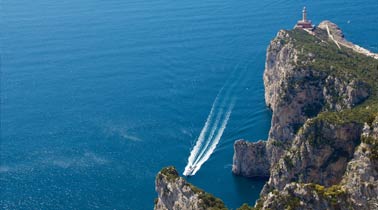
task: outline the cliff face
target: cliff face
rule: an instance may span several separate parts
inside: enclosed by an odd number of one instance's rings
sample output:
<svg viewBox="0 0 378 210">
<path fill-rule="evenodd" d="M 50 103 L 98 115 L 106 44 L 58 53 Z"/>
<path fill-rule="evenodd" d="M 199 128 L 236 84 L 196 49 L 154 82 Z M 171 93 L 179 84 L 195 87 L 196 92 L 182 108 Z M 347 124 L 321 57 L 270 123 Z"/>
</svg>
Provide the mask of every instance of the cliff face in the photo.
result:
<svg viewBox="0 0 378 210">
<path fill-rule="evenodd" d="M 362 142 L 355 149 L 352 159 L 348 163 L 336 161 L 338 166 L 346 166 L 345 168 L 332 174 L 344 174 L 336 179 L 332 176 L 323 180 L 305 180 L 297 182 L 293 182 L 281 181 L 281 183 L 287 183 L 284 187 L 279 186 L 275 188 L 271 188 L 269 193 L 264 193 L 256 205 L 256 209 L 284 209 L 288 208 L 295 209 L 339 209 L 343 210 L 354 209 L 378 209 L 378 116 L 371 125 L 366 123 L 361 134 L 361 138 Z M 325 182 L 324 185 L 318 184 L 314 184 L 314 182 Z M 311 176 L 321 178 L 323 176 L 321 171 L 319 176 Z M 343 158 L 341 154 L 338 159 Z M 350 133 L 345 133 L 344 137 Z M 316 158 L 320 155 L 314 155 Z M 306 159 L 305 155 L 302 159 Z M 281 170 L 284 171 L 291 171 L 289 170 Z M 332 172 L 332 170 L 327 171 Z"/>
<path fill-rule="evenodd" d="M 326 32 L 321 29 L 317 29 L 314 36 L 302 30 L 292 31 L 287 31 L 281 30 L 270 44 L 267 50 L 265 69 L 264 74 L 265 96 L 266 105 L 272 109 L 272 121 L 266 148 L 267 155 L 260 157 L 256 156 L 251 159 L 244 158 L 250 156 L 249 151 L 254 151 L 260 145 L 248 144 L 243 144 L 245 148 L 241 148 L 242 143 L 235 144 L 234 166 L 242 170 L 234 170 L 234 174 L 250 177 L 262 175 L 252 170 L 245 170 L 239 165 L 248 166 L 243 168 L 249 168 L 257 166 L 268 159 L 271 164 L 272 169 L 285 152 L 291 145 L 296 136 L 298 130 L 303 126 L 307 119 L 317 116 L 320 112 L 329 111 L 340 111 L 344 109 L 350 109 L 359 104 L 369 97 L 370 89 L 368 84 L 351 73 L 347 71 L 342 72 L 334 71 L 335 67 L 331 65 L 324 65 L 317 68 L 312 63 L 326 59 L 325 55 L 319 55 L 318 52 L 312 52 L 311 49 L 306 52 L 303 50 L 310 44 L 319 46 L 321 53 L 326 53 L 326 50 L 338 50 L 336 46 L 332 46 L 332 42 L 327 42 L 323 40 Z M 236 151 L 245 151 L 248 152 L 244 154 Z M 262 174 L 269 176 L 266 172 Z"/>
<path fill-rule="evenodd" d="M 179 177 L 178 173 L 174 167 L 168 167 L 161 170 L 156 177 L 155 183 L 155 187 L 158 197 L 155 201 L 154 209 L 157 210 L 205 210 L 210 208 L 215 209 L 221 210 L 226 208 L 224 204 L 220 199 L 216 198 L 210 194 L 203 191 L 204 190 L 199 189 L 187 182 L 181 177 Z"/>
<path fill-rule="evenodd" d="M 281 30 L 271 42 L 267 50 L 264 78 L 266 104 L 272 111 L 272 121 L 267 141 L 251 142 L 239 140 L 234 143 L 233 174 L 249 177 L 261 176 L 269 178 L 254 209 L 378 209 L 378 61 L 374 56 L 345 40 L 340 29 L 334 24 L 325 20 L 311 33 L 299 29 L 288 31 Z M 165 207 L 169 209 L 177 205 L 181 208 L 188 208 L 201 202 L 197 195 L 185 187 L 185 183 L 180 183 L 178 178 L 174 188 L 166 187 L 166 181 L 157 181 L 157 188 L 159 199 L 155 207 Z M 243 209 L 250 208 L 243 205 Z M 174 190 L 161 190 L 166 188 Z"/>
<path fill-rule="evenodd" d="M 266 153 L 263 157 L 244 158 L 242 163 L 237 159 L 244 154 L 234 155 L 234 162 L 239 164 L 238 168 L 243 168 L 243 163 L 249 166 L 258 165 L 260 158 L 270 157 L 269 179 L 261 194 L 261 198 L 255 207 L 259 209 L 284 209 L 289 207 L 293 209 L 348 209 L 353 208 L 374 209 L 378 208 L 377 195 L 378 180 L 377 171 L 377 141 L 376 130 L 378 118 L 372 121 L 378 114 L 378 99 L 377 95 L 378 61 L 370 56 L 357 50 L 353 44 L 345 40 L 340 29 L 335 24 L 325 21 L 311 35 L 304 31 L 280 31 L 268 48 L 264 78 L 266 103 L 272 110 L 272 123 L 266 146 Z M 238 149 L 246 154 L 255 150 L 256 145 L 262 143 L 250 143 L 249 148 Z M 235 150 L 245 143 L 239 142 L 235 144 Z M 333 33 L 333 39 L 329 38 L 329 33 Z"/>
<path fill-rule="evenodd" d="M 247 142 L 243 140 L 237 140 L 234 145 L 234 161 L 232 169 L 232 172 L 239 175 L 247 177 L 269 177 L 270 162 L 268 161 L 268 157 L 266 149 L 266 142 L 260 141 L 256 143 Z"/>
<path fill-rule="evenodd" d="M 362 142 L 355 151 L 353 159 L 348 163 L 347 168 L 341 183 L 348 191 L 356 206 L 359 207 L 367 207 L 371 209 L 378 209 L 378 116 L 371 125 L 365 124 L 362 135 Z"/>
<path fill-rule="evenodd" d="M 267 185 L 281 191 L 286 184 L 294 181 L 304 183 L 315 183 L 329 187 L 340 182 L 346 168 L 348 161 L 353 157 L 354 149 L 359 143 L 361 128 L 360 124 L 349 123 L 342 125 L 335 125 L 328 122 L 313 120 L 308 120 L 303 129 L 295 138 L 290 148 L 279 161 L 276 167 L 272 168 L 270 180 Z"/>
</svg>

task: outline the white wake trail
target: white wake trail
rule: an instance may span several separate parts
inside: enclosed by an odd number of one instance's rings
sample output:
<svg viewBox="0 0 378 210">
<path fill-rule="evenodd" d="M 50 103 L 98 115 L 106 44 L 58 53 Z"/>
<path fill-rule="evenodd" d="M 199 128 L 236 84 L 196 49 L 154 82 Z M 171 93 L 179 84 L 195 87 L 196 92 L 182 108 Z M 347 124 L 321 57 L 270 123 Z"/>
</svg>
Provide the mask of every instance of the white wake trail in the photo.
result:
<svg viewBox="0 0 378 210">
<path fill-rule="evenodd" d="M 208 116 L 204 126 L 201 131 L 196 143 L 192 150 L 188 159 L 188 163 L 186 167 L 185 168 L 184 175 L 188 175 L 185 173 L 190 170 L 190 167 L 192 167 L 194 162 L 198 157 L 199 152 L 203 143 L 205 139 L 205 136 L 208 131 L 210 125 L 213 120 L 214 116 L 215 109 L 217 106 L 219 100 L 220 94 L 223 90 L 223 87 L 219 92 L 212 105 L 211 110 Z"/>
<path fill-rule="evenodd" d="M 236 80 L 227 91 L 221 104 L 217 115 L 216 120 L 211 129 L 210 134 L 206 139 L 206 144 L 202 147 L 200 148 L 199 153 L 200 151 L 199 155 L 197 155 L 192 165 L 193 166 L 197 165 L 198 163 L 202 158 L 204 154 L 208 149 L 209 146 L 212 142 L 214 138 L 215 133 L 221 126 L 221 122 L 220 121 L 223 116 L 225 113 L 224 109 L 226 108 L 227 103 L 229 103 L 227 100 L 229 99 L 233 89 L 237 82 Z"/>
<path fill-rule="evenodd" d="M 232 111 L 234 104 L 235 100 L 233 99 L 229 103 L 230 96 L 244 74 L 239 73 L 239 77 L 234 80 L 234 83 L 231 77 L 229 79 L 219 92 L 211 108 L 211 110 L 197 140 L 195 145 L 190 153 L 187 164 L 183 173 L 184 176 L 193 175 L 199 170 L 202 164 L 206 162 L 214 151 L 221 138 L 226 127 Z M 223 88 L 228 87 L 219 108 L 218 103 L 219 97 L 223 96 Z M 227 104 L 228 108 L 225 116 L 224 117 L 225 112 L 224 110 Z M 239 67 L 239 63 L 234 70 L 233 75 Z M 216 118 L 214 123 L 214 116 L 216 113 Z M 230 82 L 232 82 L 231 84 L 226 84 Z M 221 123 L 222 117 L 223 119 Z"/>
<path fill-rule="evenodd" d="M 232 87 L 228 89 L 223 100 L 221 101 L 219 107 L 218 105 L 219 97 L 223 95 L 223 90 L 226 84 L 219 92 L 212 106 L 211 110 L 204 126 L 199 136 L 195 145 L 192 150 L 188 159 L 188 162 L 185 168 L 183 175 L 187 176 L 192 174 L 194 168 L 196 168 L 198 164 L 203 158 L 204 153 L 208 150 L 209 145 L 211 144 L 215 134 L 218 129 L 218 134 L 219 132 L 220 122 L 224 114 L 224 108 L 228 102 L 228 100 L 232 91 Z M 215 122 L 213 123 L 215 113 L 216 115 Z M 209 131 L 211 126 L 211 129 L 209 135 L 207 135 Z M 233 87 L 235 83 L 231 85 Z"/>
<path fill-rule="evenodd" d="M 202 157 L 205 152 L 209 146 L 214 136 L 215 132 L 218 128 L 220 121 L 224 111 L 221 109 L 218 113 L 214 124 L 213 124 L 209 135 L 206 139 L 206 144 L 202 147 L 200 148 L 199 153 L 196 157 L 192 164 L 193 166 L 197 164 L 198 162 Z"/>
<path fill-rule="evenodd" d="M 209 159 L 211 155 L 214 151 L 221 138 L 226 127 L 232 112 L 232 110 L 234 106 L 234 102 L 232 102 L 228 110 L 227 111 L 226 115 L 222 122 L 221 128 L 218 130 L 217 134 L 212 142 L 210 147 L 206 152 L 203 157 L 199 160 L 197 164 L 194 165 L 194 167 L 193 171 L 189 174 L 187 175 L 195 175 L 197 171 L 201 168 L 202 164 L 203 164 Z"/>
</svg>

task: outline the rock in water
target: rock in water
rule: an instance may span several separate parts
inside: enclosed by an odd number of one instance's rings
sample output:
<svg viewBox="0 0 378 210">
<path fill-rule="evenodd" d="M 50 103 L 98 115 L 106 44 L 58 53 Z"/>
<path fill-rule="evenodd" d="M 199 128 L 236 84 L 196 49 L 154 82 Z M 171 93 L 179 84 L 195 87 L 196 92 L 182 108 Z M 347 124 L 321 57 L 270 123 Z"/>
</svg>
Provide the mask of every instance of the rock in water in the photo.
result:
<svg viewBox="0 0 378 210">
<path fill-rule="evenodd" d="M 235 142 L 234 149 L 234 155 L 233 159 L 234 159 L 232 170 L 234 174 L 243 176 L 248 177 L 269 177 L 269 173 L 270 165 L 269 158 L 267 157 L 266 146 L 266 142 L 262 141 L 259 141 L 255 143 L 249 142 L 243 140 L 239 140 Z"/>
</svg>

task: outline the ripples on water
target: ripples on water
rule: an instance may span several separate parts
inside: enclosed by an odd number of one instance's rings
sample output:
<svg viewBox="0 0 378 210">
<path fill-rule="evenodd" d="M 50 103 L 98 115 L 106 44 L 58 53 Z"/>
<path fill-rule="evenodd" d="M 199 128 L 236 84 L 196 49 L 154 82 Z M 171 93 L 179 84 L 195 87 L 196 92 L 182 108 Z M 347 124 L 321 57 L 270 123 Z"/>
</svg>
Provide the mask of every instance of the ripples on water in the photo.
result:
<svg viewBox="0 0 378 210">
<path fill-rule="evenodd" d="M 225 200 L 228 206 L 234 208 L 245 202 L 253 204 L 265 180 L 246 179 L 232 176 L 231 169 L 234 140 L 240 138 L 255 140 L 266 138 L 270 122 L 270 114 L 264 105 L 262 77 L 266 48 L 270 40 L 280 28 L 291 28 L 300 16 L 301 7 L 306 4 L 311 19 L 316 23 L 323 19 L 330 19 L 339 24 L 349 39 L 372 50 L 377 49 L 377 21 L 366 24 L 366 20 L 376 20 L 377 3 L 373 1 L 336 2 L 268 1 L 168 1 L 107 1 L 89 0 L 52 2 L 47 0 L 25 1 L 6 1 L 2 2 L 1 37 L 1 150 L 0 181 L 1 185 L 0 208 L 8 209 L 151 209 L 156 195 L 154 191 L 154 176 L 162 166 L 175 165 L 181 173 L 185 166 L 190 151 L 201 130 L 216 95 L 231 73 L 246 70 L 245 83 L 240 83 L 235 90 L 236 103 L 228 125 L 215 152 L 190 181 Z"/>
</svg>

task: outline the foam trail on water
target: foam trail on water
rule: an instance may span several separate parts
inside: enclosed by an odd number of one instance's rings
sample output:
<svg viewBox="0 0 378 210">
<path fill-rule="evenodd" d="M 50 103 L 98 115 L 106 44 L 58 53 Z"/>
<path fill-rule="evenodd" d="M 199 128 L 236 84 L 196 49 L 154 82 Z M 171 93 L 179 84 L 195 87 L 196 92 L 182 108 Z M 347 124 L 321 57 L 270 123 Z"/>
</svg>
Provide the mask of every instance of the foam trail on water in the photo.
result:
<svg viewBox="0 0 378 210">
<path fill-rule="evenodd" d="M 209 149 L 207 149 L 204 155 L 194 166 L 195 167 L 191 173 L 187 175 L 195 175 L 197 171 L 201 168 L 202 164 L 206 162 L 214 151 L 222 136 L 224 131 L 225 130 L 234 106 L 234 102 L 232 102 L 228 110 L 227 111 L 226 115 L 222 122 L 222 124 L 210 146 Z"/>
<path fill-rule="evenodd" d="M 219 99 L 223 94 L 223 90 L 226 84 L 219 92 L 213 104 L 210 112 L 205 124 L 195 145 L 192 150 L 188 159 L 188 162 L 185 168 L 183 175 L 187 176 L 188 175 L 192 175 L 193 169 L 197 167 L 198 163 L 202 160 L 205 153 L 208 149 L 209 145 L 211 145 L 214 138 L 215 132 L 219 132 L 220 122 L 224 114 L 224 108 L 227 104 L 229 98 L 233 88 L 229 88 L 226 93 L 224 99 L 220 103 L 220 108 L 218 108 Z M 234 87 L 237 80 L 230 86 Z M 214 123 L 214 116 L 216 113 L 216 118 Z M 210 133 L 208 134 L 210 127 L 211 127 Z"/>
<path fill-rule="evenodd" d="M 193 164 L 193 163 L 198 156 L 199 153 L 198 153 L 205 139 L 205 136 L 208 131 L 210 125 L 214 117 L 214 114 L 216 106 L 217 105 L 219 100 L 220 95 L 221 91 L 222 93 L 223 87 L 220 92 L 219 92 L 212 105 L 211 110 L 208 116 L 204 126 L 202 130 L 195 145 L 192 150 L 188 159 L 188 163 L 186 167 L 185 166 L 185 171 L 189 170 L 189 166 L 190 168 Z M 185 173 L 184 171 L 184 175 L 186 175 Z"/>
<path fill-rule="evenodd" d="M 201 148 L 198 155 L 196 157 L 192 164 L 192 165 L 196 165 L 197 163 L 202 157 L 204 153 L 209 146 L 210 143 L 214 136 L 215 132 L 218 128 L 220 121 L 224 111 L 223 112 L 223 108 L 222 110 L 218 112 L 215 122 L 212 127 L 209 136 L 205 139 L 207 139 L 206 144 L 202 147 Z"/>
<path fill-rule="evenodd" d="M 225 96 L 221 104 L 220 103 L 220 107 L 215 122 L 212 126 L 209 136 L 206 139 L 206 143 L 202 148 L 201 146 L 200 152 L 196 157 L 192 165 L 196 165 L 202 158 L 203 155 L 206 151 L 212 141 L 214 137 L 215 133 L 220 127 L 221 120 L 225 112 L 224 110 L 227 103 L 230 103 L 227 101 L 230 97 L 230 95 L 232 91 L 232 88 L 228 88 L 230 89 L 225 93 Z M 237 81 L 230 86 L 233 87 L 234 87 Z"/>
<path fill-rule="evenodd" d="M 202 164 L 206 162 L 214 151 L 221 138 L 226 127 L 232 111 L 234 104 L 235 100 L 233 99 L 229 101 L 231 94 L 233 94 L 233 90 L 237 85 L 241 79 L 244 75 L 243 71 L 239 73 L 238 79 L 229 78 L 225 85 L 222 87 L 212 105 L 211 110 L 208 116 L 204 126 L 201 131 L 196 143 L 192 150 L 188 159 L 188 162 L 183 173 L 184 176 L 194 175 L 200 168 Z M 223 100 L 218 108 L 218 99 L 223 96 Z M 235 68 L 232 75 L 238 70 L 239 64 Z M 227 92 L 224 94 L 222 94 L 225 87 L 227 87 Z M 228 106 L 226 114 L 224 110 Z M 215 122 L 214 119 L 214 115 L 216 115 Z M 247 70 L 244 67 L 243 70 Z M 230 84 L 228 83 L 233 82 Z"/>
</svg>

